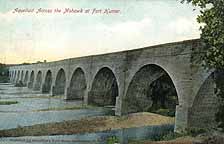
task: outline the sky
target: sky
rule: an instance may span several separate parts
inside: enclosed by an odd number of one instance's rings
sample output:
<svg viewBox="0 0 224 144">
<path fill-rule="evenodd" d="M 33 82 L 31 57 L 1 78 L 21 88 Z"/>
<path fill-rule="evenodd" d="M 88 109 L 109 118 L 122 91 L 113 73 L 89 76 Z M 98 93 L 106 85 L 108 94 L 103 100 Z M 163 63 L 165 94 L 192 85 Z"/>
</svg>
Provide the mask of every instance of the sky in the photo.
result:
<svg viewBox="0 0 224 144">
<path fill-rule="evenodd" d="M 139 48 L 148 46 L 185 40 L 199 38 L 200 36 L 199 24 L 197 23 L 196 18 L 199 13 L 194 7 L 189 4 L 183 4 L 178 0 L 43 0 L 0 0 L 0 63 L 15 64 L 26 62 L 30 63 L 43 60 L 54 61 L 69 58 L 113 52 Z M 68 8 L 70 9 L 83 10 L 82 13 L 62 13 Z M 42 13 L 36 13 L 40 8 L 46 10 L 52 10 L 52 13 L 40 12 Z M 105 9 L 110 9 L 112 13 L 104 13 Z M 55 13 L 55 9 L 61 10 L 61 12 Z M 95 13 L 95 10 L 101 10 L 101 13 Z M 32 12 L 27 12 L 27 10 L 33 10 Z M 20 13 L 15 10 L 16 9 L 20 10 Z"/>
</svg>

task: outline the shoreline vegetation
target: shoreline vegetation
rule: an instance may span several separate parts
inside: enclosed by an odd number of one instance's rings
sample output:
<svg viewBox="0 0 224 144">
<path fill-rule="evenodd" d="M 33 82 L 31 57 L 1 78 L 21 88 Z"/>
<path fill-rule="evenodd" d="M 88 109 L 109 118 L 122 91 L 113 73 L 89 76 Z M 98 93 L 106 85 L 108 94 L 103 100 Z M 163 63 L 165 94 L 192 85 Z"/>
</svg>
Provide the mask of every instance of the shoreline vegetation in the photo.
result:
<svg viewBox="0 0 224 144">
<path fill-rule="evenodd" d="M 11 137 L 28 136 L 61 135 L 67 135 L 85 133 L 101 132 L 103 131 L 119 129 L 137 127 L 156 125 L 173 124 L 174 122 L 174 118 L 170 117 L 162 116 L 157 114 L 142 112 L 144 113 L 139 113 L 131 114 L 127 116 L 123 116 L 119 117 L 115 116 L 103 116 L 91 117 L 83 118 L 79 120 L 73 120 L 61 122 L 48 123 L 44 124 L 39 124 L 31 126 L 23 126 L 25 127 L 18 126 L 17 128 L 6 130 L 0 130 L 0 137 Z"/>
</svg>

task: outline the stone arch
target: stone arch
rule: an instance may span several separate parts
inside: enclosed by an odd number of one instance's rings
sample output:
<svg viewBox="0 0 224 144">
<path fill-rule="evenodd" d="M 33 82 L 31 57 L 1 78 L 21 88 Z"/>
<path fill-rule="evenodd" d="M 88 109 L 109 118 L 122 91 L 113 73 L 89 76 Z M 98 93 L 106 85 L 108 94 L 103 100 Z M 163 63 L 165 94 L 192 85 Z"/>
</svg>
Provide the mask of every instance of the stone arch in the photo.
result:
<svg viewBox="0 0 224 144">
<path fill-rule="evenodd" d="M 16 81 L 16 83 L 18 83 L 20 79 L 20 71 L 18 71 Z"/>
<path fill-rule="evenodd" d="M 33 88 L 34 82 L 34 71 L 32 71 L 30 75 L 30 78 L 28 86 L 29 88 Z"/>
<path fill-rule="evenodd" d="M 24 75 L 24 71 L 21 71 L 21 76 L 20 81 L 23 82 Z"/>
<path fill-rule="evenodd" d="M 52 73 L 49 69 L 46 74 L 45 79 L 42 90 L 43 93 L 50 93 L 51 89 L 52 81 Z"/>
<path fill-rule="evenodd" d="M 14 76 L 15 72 L 13 69 L 12 74 L 12 78 Z"/>
<path fill-rule="evenodd" d="M 42 72 L 40 71 L 39 70 L 36 77 L 36 81 L 34 89 L 35 90 L 39 91 L 41 89 L 42 79 Z"/>
<path fill-rule="evenodd" d="M 16 82 L 17 72 L 16 70 L 14 73 L 13 80 L 13 82 Z"/>
<path fill-rule="evenodd" d="M 12 77 L 12 73 L 14 72 L 10 71 L 9 72 L 9 79 L 11 83 Z"/>
<path fill-rule="evenodd" d="M 28 71 L 26 71 L 24 80 L 24 84 L 27 85 L 28 79 Z"/>
<path fill-rule="evenodd" d="M 73 72 L 69 87 L 68 91 L 68 95 L 67 99 L 71 100 L 72 99 L 79 100 L 83 100 L 84 98 L 85 92 L 87 88 L 87 85 L 85 76 L 84 71 L 80 68 L 78 68 Z"/>
<path fill-rule="evenodd" d="M 92 85 L 91 90 L 89 93 L 88 102 L 91 104 L 93 104 L 101 106 L 113 105 L 114 107 L 116 104 L 116 97 L 118 96 L 119 92 L 117 80 L 113 72 L 110 68 L 106 67 L 104 67 L 100 69 L 95 76 Z"/>
<path fill-rule="evenodd" d="M 150 112 L 156 112 L 160 110 L 160 109 L 164 109 L 166 110 L 168 115 L 173 116 L 175 115 L 175 110 L 178 103 L 178 98 L 176 89 L 174 84 L 171 78 L 168 73 L 162 67 L 155 64 L 148 64 L 143 66 L 142 66 L 135 74 L 132 78 L 131 82 L 129 84 L 125 98 L 123 103 L 124 113 L 130 113 L 147 111 Z"/>
<path fill-rule="evenodd" d="M 58 72 L 56 77 L 55 86 L 53 92 L 54 90 L 54 95 L 64 95 L 65 93 L 66 81 L 66 77 L 64 69 L 61 68 Z"/>
<path fill-rule="evenodd" d="M 14 81 L 13 80 L 14 71 L 10 71 L 10 82 Z"/>
<path fill-rule="evenodd" d="M 15 71 L 13 71 L 12 74 L 12 80 L 13 80 L 15 75 Z"/>
<path fill-rule="evenodd" d="M 216 124 L 215 119 L 215 115 L 217 111 L 218 101 L 218 100 L 215 93 L 216 86 L 214 76 L 215 78 L 215 73 L 213 72 L 208 76 L 200 87 L 200 88 L 195 98 L 192 106 L 190 110 L 189 119 L 189 125 L 190 127 L 205 128 L 210 128 L 215 126 Z"/>
</svg>

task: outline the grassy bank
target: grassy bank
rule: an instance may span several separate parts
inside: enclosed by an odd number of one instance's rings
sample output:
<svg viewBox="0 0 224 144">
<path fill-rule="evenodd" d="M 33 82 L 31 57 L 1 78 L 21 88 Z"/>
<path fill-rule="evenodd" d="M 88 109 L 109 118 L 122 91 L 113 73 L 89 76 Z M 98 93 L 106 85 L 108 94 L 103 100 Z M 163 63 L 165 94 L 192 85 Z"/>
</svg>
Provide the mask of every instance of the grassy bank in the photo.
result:
<svg viewBox="0 0 224 144">
<path fill-rule="evenodd" d="M 132 144 L 195 144 L 195 141 L 199 141 L 195 139 L 197 138 L 195 138 L 186 136 L 187 137 L 180 137 L 176 139 L 172 140 L 164 141 L 146 141 L 148 140 L 142 141 L 134 141 L 128 143 Z"/>
<path fill-rule="evenodd" d="M 1 130 L 0 132 L 0 136 L 3 137 L 7 137 L 28 136 L 33 136 L 54 135 L 66 135 L 71 134 L 88 133 L 101 131 L 117 129 L 126 128 L 137 127 L 155 125 L 169 124 L 173 124 L 174 123 L 174 119 L 172 118 L 150 113 L 136 113 L 138 114 L 133 114 L 126 116 L 119 117 L 113 116 L 103 116 L 87 118 L 84 118 L 80 120 L 75 120 L 60 122 L 43 124 L 33 125 L 34 126 L 19 127 L 14 129 L 6 130 Z"/>
<path fill-rule="evenodd" d="M 211 140 L 216 143 L 213 144 L 215 144 L 217 143 L 213 140 L 223 141 L 224 139 L 217 138 L 217 136 L 214 140 L 213 134 L 214 133 L 207 129 L 195 128 L 188 128 L 190 129 L 185 129 L 187 130 L 183 133 L 177 133 L 171 132 L 165 135 L 162 135 L 149 140 L 133 140 L 128 143 L 133 144 L 211 144 L 207 142 L 210 140 Z M 220 144 L 222 143 L 218 143 L 216 144 Z"/>
</svg>

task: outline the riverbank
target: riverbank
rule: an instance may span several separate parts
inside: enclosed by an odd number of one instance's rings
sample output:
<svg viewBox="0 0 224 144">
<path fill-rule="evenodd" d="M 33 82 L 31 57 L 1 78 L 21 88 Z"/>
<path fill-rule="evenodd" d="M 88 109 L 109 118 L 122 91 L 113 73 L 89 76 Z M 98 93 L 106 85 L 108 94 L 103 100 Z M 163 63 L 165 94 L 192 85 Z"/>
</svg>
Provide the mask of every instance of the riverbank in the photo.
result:
<svg viewBox="0 0 224 144">
<path fill-rule="evenodd" d="M 177 138 L 172 140 L 166 141 L 152 141 L 148 140 L 142 141 L 129 142 L 129 144 L 223 144 L 224 140 L 224 137 L 222 133 L 222 135 L 218 135 L 210 134 L 212 135 L 203 136 L 199 136 L 195 137 L 187 136 Z"/>
<path fill-rule="evenodd" d="M 195 144 L 197 141 L 199 144 L 203 144 L 199 142 L 202 142 L 203 141 L 202 139 L 188 136 L 183 136 L 185 137 L 180 137 L 172 140 L 164 141 L 166 140 L 162 141 L 152 141 L 148 140 L 140 141 L 133 141 L 129 143 L 131 144 Z"/>
<path fill-rule="evenodd" d="M 39 124 L 31 126 L 20 127 L 12 129 L 6 130 L 1 130 L 0 132 L 0 136 L 3 137 L 8 137 L 29 136 L 34 136 L 55 135 L 67 135 L 85 133 L 90 133 L 103 131 L 119 129 L 137 127 L 154 125 L 173 124 L 174 122 L 174 118 L 170 117 L 162 116 L 157 114 L 149 113 L 135 113 L 137 114 L 132 114 L 125 116 L 120 117 L 112 116 L 103 116 L 91 117 L 83 118 L 79 120 L 73 120 L 61 122 L 49 123 L 43 124 Z"/>
</svg>

